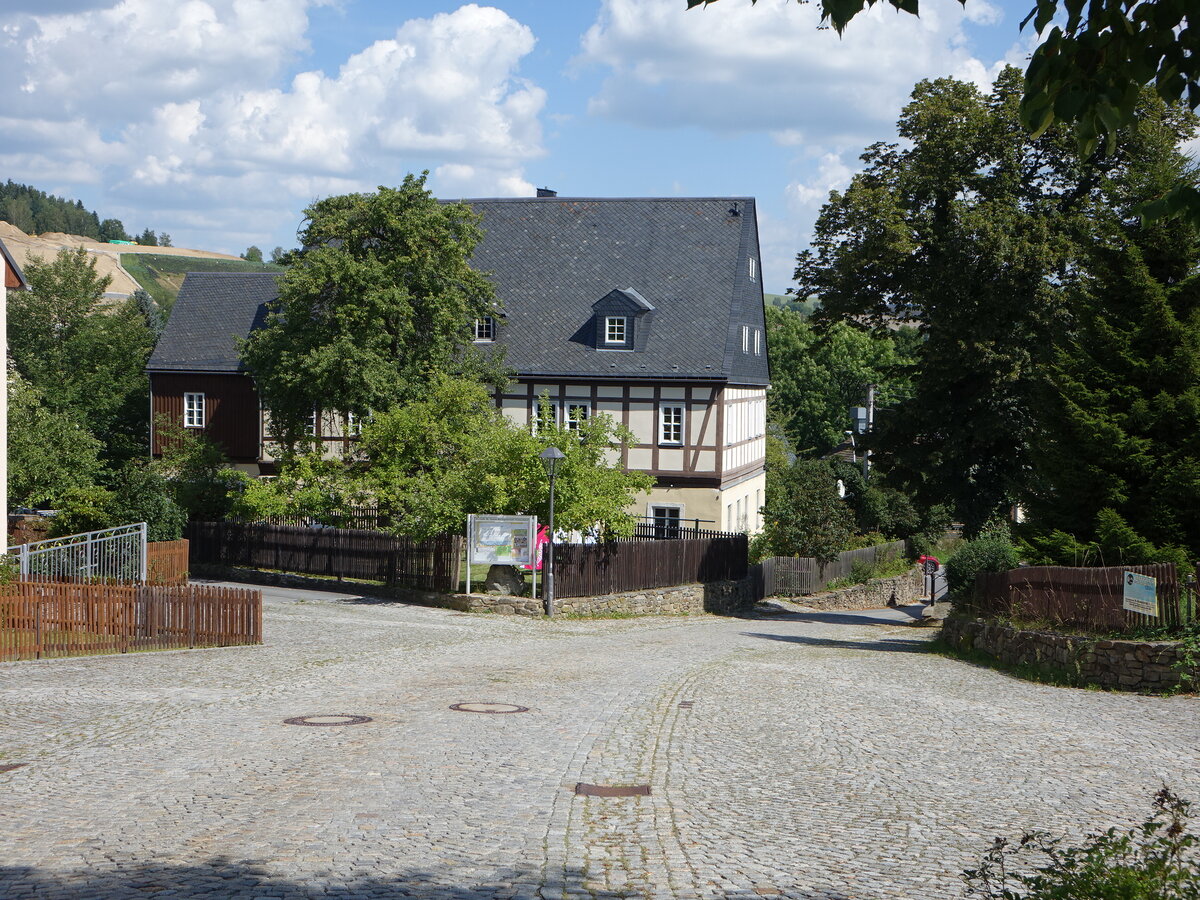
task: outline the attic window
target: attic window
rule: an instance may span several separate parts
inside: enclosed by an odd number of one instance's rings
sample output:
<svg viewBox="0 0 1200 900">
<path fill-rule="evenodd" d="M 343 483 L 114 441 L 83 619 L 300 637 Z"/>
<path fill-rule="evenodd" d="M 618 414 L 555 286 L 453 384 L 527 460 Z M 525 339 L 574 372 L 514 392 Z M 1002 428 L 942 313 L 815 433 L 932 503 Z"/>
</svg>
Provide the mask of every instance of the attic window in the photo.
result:
<svg viewBox="0 0 1200 900">
<path fill-rule="evenodd" d="M 610 345 L 625 345 L 627 342 L 627 317 L 623 316 L 608 316 L 605 320 L 605 344 Z"/>
<path fill-rule="evenodd" d="M 758 329 L 754 329 L 754 355 L 759 356 L 761 355 L 762 339 L 762 332 Z"/>
<path fill-rule="evenodd" d="M 754 281 L 756 277 L 756 270 L 757 264 L 755 258 L 750 257 L 748 261 L 749 280 Z"/>
<path fill-rule="evenodd" d="M 474 342 L 495 342 L 496 326 L 495 318 L 490 316 L 474 319 Z"/>
<path fill-rule="evenodd" d="M 750 351 L 750 329 L 748 325 L 743 325 L 741 331 L 742 353 L 747 355 Z"/>
</svg>

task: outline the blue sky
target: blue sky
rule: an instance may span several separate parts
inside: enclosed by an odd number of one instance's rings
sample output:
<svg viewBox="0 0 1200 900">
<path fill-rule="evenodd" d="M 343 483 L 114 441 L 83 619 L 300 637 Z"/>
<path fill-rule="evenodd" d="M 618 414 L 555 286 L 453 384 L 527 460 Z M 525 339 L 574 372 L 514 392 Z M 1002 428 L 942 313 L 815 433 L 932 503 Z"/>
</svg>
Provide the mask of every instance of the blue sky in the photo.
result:
<svg viewBox="0 0 1200 900">
<path fill-rule="evenodd" d="M 0 176 L 74 198 L 136 231 L 149 227 L 170 233 L 176 245 L 238 253 L 250 245 L 292 247 L 303 207 L 319 196 L 397 183 L 407 171 L 431 170 L 430 187 L 440 196 L 522 196 L 543 185 L 570 196 L 752 195 L 758 198 L 766 289 L 780 293 L 789 285 L 792 265 L 829 190 L 845 186 L 865 145 L 894 138 L 894 119 L 916 80 L 950 74 L 986 85 L 1005 61 L 1022 65 L 1031 41 L 1017 29 L 1032 0 L 924 0 L 920 20 L 878 8 L 853 21 L 844 39 L 816 29 L 817 7 L 783 0 L 723 0 L 706 10 L 686 11 L 685 0 L 499 0 L 495 4 L 398 0 L 5 0 L 0 27 Z"/>
</svg>

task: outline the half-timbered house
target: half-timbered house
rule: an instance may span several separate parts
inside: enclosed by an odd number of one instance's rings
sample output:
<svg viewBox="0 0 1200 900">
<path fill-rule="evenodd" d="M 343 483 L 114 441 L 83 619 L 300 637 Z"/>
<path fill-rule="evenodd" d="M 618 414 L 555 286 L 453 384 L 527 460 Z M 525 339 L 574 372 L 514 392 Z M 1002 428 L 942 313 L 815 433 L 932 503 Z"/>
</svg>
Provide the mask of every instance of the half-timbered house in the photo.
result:
<svg viewBox="0 0 1200 900">
<path fill-rule="evenodd" d="M 701 528 L 757 531 L 764 490 L 766 391 L 769 380 L 755 202 L 750 198 L 583 199 L 543 197 L 466 201 L 482 216 L 483 237 L 472 263 L 492 278 L 503 313 L 472 323 L 476 343 L 506 347 L 506 364 L 518 374 L 496 403 L 513 421 L 533 427 L 544 402 L 563 423 L 604 412 L 629 428 L 635 439 L 622 453 L 623 465 L 655 475 L 657 486 L 630 511 L 665 524 L 698 520 Z M 272 275 L 188 275 L 166 330 L 149 364 L 154 410 L 189 428 L 203 429 L 249 472 L 270 473 L 269 437 L 254 386 L 239 362 L 236 343 L 261 321 L 276 289 Z M 331 417 L 315 415 L 312 430 L 322 440 L 346 441 L 345 428 Z"/>
</svg>

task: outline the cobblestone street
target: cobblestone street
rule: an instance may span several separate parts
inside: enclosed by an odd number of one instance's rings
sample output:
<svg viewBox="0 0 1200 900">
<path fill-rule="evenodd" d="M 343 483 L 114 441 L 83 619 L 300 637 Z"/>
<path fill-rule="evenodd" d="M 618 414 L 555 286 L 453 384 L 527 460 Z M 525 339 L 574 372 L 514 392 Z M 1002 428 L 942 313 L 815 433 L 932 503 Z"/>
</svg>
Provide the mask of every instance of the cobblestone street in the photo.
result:
<svg viewBox="0 0 1200 900">
<path fill-rule="evenodd" d="M 994 837 L 1033 828 L 1070 833 L 1141 821 L 1164 777 L 1184 797 L 1200 801 L 1200 699 L 1152 698 L 1040 686 L 922 652 L 932 632 L 904 625 L 905 613 L 798 613 L 747 619 L 707 617 L 554 621 L 465 614 L 292 590 L 265 589 L 267 646 L 0 664 L 0 764 L 27 764 L 0 776 L 0 895 L 6 898 L 215 897 L 654 898 L 942 898 L 962 896 L 958 872 L 976 861 Z M 612 798 L 575 796 L 575 784 L 650 785 L 650 796 Z M 372 716 L 368 725 L 293 727 L 284 718 L 333 714 Z M 516 704 L 528 712 L 485 715 L 449 709 L 468 702 Z"/>
</svg>

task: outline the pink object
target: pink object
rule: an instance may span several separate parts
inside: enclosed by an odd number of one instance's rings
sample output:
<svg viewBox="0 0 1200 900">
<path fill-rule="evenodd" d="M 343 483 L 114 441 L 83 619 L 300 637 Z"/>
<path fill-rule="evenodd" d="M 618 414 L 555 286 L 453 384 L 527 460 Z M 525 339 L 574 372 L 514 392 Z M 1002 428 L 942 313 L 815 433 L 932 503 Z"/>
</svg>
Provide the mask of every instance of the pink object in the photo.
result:
<svg viewBox="0 0 1200 900">
<path fill-rule="evenodd" d="M 543 546 L 549 543 L 549 533 L 548 526 L 543 525 L 538 528 L 535 544 L 535 553 L 536 566 L 532 567 L 526 565 L 521 567 L 527 569 L 534 568 L 538 571 L 541 571 L 543 567 Z"/>
</svg>

